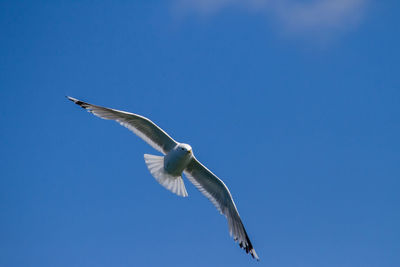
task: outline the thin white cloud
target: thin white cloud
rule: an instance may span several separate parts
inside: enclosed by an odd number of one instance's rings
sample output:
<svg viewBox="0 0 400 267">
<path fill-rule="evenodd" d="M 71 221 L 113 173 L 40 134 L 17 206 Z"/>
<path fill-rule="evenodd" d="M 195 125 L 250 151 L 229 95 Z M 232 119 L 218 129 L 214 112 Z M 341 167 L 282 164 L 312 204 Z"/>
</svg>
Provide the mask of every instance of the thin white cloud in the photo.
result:
<svg viewBox="0 0 400 267">
<path fill-rule="evenodd" d="M 337 30 L 345 30 L 354 27 L 360 20 L 363 14 L 366 3 L 366 0 L 321 0 L 310 3 L 304 4 L 295 3 L 285 4 L 276 7 L 275 11 L 277 15 L 277 17 L 288 29 L 296 31 L 314 31 L 319 32 Z"/>
<path fill-rule="evenodd" d="M 364 13 L 368 0 L 174 0 L 176 9 L 183 13 L 196 13 L 202 16 L 208 16 L 213 15 L 226 8 L 233 8 L 242 9 L 248 12 L 252 12 L 262 14 L 272 19 L 284 28 L 288 32 L 299 34 L 304 33 L 308 33 L 323 34 L 351 29 L 358 25 Z"/>
<path fill-rule="evenodd" d="M 208 15 L 213 14 L 225 8 L 232 6 L 243 8 L 247 8 L 252 10 L 256 10 L 265 6 L 269 0 L 211 0 L 175 0 L 177 8 L 184 12 L 193 11 L 197 12 L 202 15 Z"/>
</svg>

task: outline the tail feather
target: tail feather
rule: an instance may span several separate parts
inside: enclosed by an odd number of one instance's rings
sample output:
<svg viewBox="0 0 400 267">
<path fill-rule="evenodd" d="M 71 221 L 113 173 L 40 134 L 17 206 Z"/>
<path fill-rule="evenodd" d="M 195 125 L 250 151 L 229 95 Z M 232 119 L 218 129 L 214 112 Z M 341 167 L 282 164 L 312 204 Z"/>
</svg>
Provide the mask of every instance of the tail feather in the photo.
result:
<svg viewBox="0 0 400 267">
<path fill-rule="evenodd" d="M 179 196 L 186 197 L 188 196 L 183 180 L 181 176 L 173 176 L 167 173 L 164 168 L 164 156 L 159 156 L 147 154 L 144 154 L 144 158 L 147 166 L 150 172 L 155 179 L 163 186 L 167 189 Z"/>
</svg>

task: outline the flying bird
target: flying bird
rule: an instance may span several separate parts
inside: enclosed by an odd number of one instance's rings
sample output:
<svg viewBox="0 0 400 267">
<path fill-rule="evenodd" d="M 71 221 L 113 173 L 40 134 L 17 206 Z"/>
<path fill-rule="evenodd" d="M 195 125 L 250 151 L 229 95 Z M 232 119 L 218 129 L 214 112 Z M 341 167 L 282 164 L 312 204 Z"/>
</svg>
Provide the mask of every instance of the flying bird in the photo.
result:
<svg viewBox="0 0 400 267">
<path fill-rule="evenodd" d="M 164 187 L 179 196 L 186 197 L 188 196 L 182 177 L 183 172 L 187 178 L 202 194 L 206 196 L 227 219 L 230 234 L 248 254 L 249 252 L 254 259 L 259 259 L 246 232 L 233 199 L 227 187 L 222 181 L 195 158 L 190 145 L 177 142 L 158 126 L 146 117 L 131 113 L 90 104 L 71 97 L 67 96 L 68 99 L 95 115 L 103 119 L 112 120 L 116 121 L 133 132 L 154 148 L 165 156 L 160 156 L 144 154 L 144 160 L 152 176 Z"/>
</svg>

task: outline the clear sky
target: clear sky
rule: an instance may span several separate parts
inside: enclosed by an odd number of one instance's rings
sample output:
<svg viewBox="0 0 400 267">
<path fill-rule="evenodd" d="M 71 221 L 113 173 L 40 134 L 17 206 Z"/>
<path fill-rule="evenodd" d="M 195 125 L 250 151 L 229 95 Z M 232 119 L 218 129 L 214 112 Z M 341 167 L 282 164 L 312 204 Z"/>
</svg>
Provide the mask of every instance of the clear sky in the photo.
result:
<svg viewBox="0 0 400 267">
<path fill-rule="evenodd" d="M 0 1 L 0 267 L 137 266 L 214 266 L 395 267 L 400 266 L 400 52 L 399 1 L 333 0 L 303 1 L 251 0 L 171 0 L 163 1 Z M 115 123 L 94 117 L 66 99 L 66 94 L 92 103 L 133 112 L 149 117 L 177 140 L 191 144 L 198 159 L 222 179 L 230 189 L 251 240 L 261 259 L 258 263 L 245 254 L 229 236 L 226 221 L 206 198 L 185 179 L 189 197 L 184 199 L 174 195 L 158 184 L 148 171 L 143 160 L 143 153 L 158 153 L 131 132 Z"/>
</svg>

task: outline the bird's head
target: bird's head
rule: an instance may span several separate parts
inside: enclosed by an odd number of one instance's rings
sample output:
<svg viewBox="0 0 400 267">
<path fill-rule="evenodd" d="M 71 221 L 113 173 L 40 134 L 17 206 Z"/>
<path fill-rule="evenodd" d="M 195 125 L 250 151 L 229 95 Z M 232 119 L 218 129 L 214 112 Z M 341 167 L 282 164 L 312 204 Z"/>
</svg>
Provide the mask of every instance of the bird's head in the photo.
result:
<svg viewBox="0 0 400 267">
<path fill-rule="evenodd" d="M 190 145 L 181 143 L 181 144 L 178 145 L 178 149 L 179 151 L 183 151 L 187 153 L 192 153 L 192 147 Z"/>
</svg>

